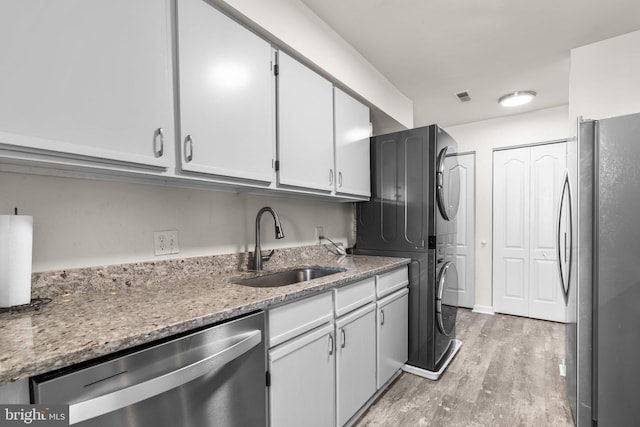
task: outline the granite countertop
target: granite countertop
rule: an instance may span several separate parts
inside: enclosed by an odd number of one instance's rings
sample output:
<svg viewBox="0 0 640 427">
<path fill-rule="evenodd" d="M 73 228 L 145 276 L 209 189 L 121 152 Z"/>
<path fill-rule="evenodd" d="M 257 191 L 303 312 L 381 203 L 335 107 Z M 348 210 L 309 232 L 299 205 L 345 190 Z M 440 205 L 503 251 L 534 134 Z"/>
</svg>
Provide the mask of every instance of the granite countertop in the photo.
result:
<svg viewBox="0 0 640 427">
<path fill-rule="evenodd" d="M 238 262 L 235 258 L 223 268 L 215 262 L 196 262 L 198 268 L 189 270 L 180 265 L 180 274 L 168 274 L 166 266 L 161 263 L 136 264 L 112 268 L 92 269 L 93 279 L 87 279 L 83 286 L 65 286 L 75 276 L 70 272 L 60 272 L 38 281 L 57 282 L 57 286 L 44 286 L 40 283 L 34 283 L 34 291 L 54 299 L 38 311 L 24 312 L 8 312 L 0 314 L 0 385 L 67 366 L 200 327 L 266 308 L 270 306 L 371 276 L 409 263 L 409 259 L 350 255 L 315 257 L 288 257 L 286 253 L 269 267 L 265 267 L 264 274 L 293 267 L 317 265 L 340 267 L 346 271 L 305 282 L 275 288 L 254 288 L 235 284 L 232 280 L 256 274 L 228 267 Z M 97 278 L 107 282 L 109 286 L 95 284 Z M 181 261 L 169 261 L 177 265 Z"/>
</svg>

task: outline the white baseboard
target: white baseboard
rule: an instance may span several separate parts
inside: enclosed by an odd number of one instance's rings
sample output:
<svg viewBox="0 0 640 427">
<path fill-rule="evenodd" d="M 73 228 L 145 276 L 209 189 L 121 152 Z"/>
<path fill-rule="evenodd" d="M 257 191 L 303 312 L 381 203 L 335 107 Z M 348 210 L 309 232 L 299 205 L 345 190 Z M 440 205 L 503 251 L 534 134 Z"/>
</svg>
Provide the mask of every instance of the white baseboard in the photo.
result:
<svg viewBox="0 0 640 427">
<path fill-rule="evenodd" d="M 494 315 L 495 313 L 493 306 L 474 305 L 473 309 L 472 310 L 473 312 L 485 314 Z"/>
</svg>

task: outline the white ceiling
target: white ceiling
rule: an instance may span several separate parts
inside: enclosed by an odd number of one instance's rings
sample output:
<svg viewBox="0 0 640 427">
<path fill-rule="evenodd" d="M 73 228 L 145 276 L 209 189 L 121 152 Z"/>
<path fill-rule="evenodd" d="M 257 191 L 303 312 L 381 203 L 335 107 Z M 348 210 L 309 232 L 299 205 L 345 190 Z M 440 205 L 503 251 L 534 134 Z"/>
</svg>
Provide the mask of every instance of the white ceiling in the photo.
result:
<svg viewBox="0 0 640 427">
<path fill-rule="evenodd" d="M 415 127 L 433 123 L 448 126 L 568 104 L 569 90 L 569 55 L 570 49 L 640 29 L 640 0 L 301 0 L 305 4 L 357 50 L 400 90 L 414 102 Z M 518 90 L 535 90 L 539 96 L 527 106 L 506 110 L 496 103 L 501 95 Z M 473 101 L 461 104 L 454 93 L 468 90 Z"/>
</svg>

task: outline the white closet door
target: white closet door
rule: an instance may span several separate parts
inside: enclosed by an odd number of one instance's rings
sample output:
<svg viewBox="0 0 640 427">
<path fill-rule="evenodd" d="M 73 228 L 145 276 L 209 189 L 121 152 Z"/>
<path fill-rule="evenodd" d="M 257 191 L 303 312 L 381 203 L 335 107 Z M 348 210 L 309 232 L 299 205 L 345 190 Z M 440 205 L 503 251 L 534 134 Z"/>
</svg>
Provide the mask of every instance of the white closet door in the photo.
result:
<svg viewBox="0 0 640 427">
<path fill-rule="evenodd" d="M 457 155 L 458 164 L 453 167 L 459 168 L 460 184 L 460 202 L 456 218 L 457 223 L 456 244 L 456 266 L 459 278 L 457 289 L 445 289 L 446 293 L 453 292 L 457 293 L 458 306 L 462 307 L 473 308 L 475 301 L 475 189 L 475 153 Z"/>
<path fill-rule="evenodd" d="M 551 144 L 531 147 L 531 204 L 530 243 L 531 247 L 529 299 L 529 317 L 565 322 L 565 307 L 558 275 L 556 243 L 557 209 L 566 162 L 566 144 Z"/>
<path fill-rule="evenodd" d="M 493 262 L 494 310 L 498 312 L 555 321 L 565 321 L 565 306 L 562 298 L 556 264 L 556 222 L 557 208 L 566 161 L 565 143 L 559 143 L 499 151 L 494 153 L 493 223 Z"/>
<path fill-rule="evenodd" d="M 528 316 L 529 260 L 529 223 L 530 209 L 529 205 L 530 171 L 529 148 L 515 149 L 494 152 L 493 219 L 494 223 L 493 264 L 494 308 L 496 312 Z"/>
</svg>

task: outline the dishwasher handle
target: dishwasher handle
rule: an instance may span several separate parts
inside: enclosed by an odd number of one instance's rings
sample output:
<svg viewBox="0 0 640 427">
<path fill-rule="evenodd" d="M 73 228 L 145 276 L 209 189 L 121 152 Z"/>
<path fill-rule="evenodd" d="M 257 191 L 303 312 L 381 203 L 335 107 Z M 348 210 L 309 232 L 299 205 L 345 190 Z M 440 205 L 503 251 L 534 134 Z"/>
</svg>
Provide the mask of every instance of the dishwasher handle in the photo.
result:
<svg viewBox="0 0 640 427">
<path fill-rule="evenodd" d="M 206 374 L 212 370 L 225 365 L 247 352 L 262 341 L 262 333 L 260 329 L 236 336 L 242 340 L 212 355 L 191 364 L 157 377 L 111 393 L 73 404 L 69 406 L 69 424 L 72 425 L 117 410 L 163 393 L 178 387 Z"/>
</svg>

